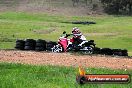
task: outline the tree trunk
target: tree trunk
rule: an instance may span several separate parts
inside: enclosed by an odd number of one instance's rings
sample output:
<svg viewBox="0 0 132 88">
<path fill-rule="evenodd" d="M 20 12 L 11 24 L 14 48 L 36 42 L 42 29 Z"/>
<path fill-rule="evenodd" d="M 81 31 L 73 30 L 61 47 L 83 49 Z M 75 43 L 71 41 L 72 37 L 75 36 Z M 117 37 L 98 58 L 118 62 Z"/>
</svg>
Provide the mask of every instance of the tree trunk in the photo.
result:
<svg viewBox="0 0 132 88">
<path fill-rule="evenodd" d="M 90 3 L 94 2 L 92 1 L 94 0 L 90 0 Z"/>
<path fill-rule="evenodd" d="M 129 15 L 131 15 L 132 13 L 132 3 L 129 3 L 128 7 L 129 11 Z"/>
<path fill-rule="evenodd" d="M 74 7 L 77 3 L 78 6 L 79 0 L 72 0 L 73 4 Z"/>
<path fill-rule="evenodd" d="M 84 0 L 87 7 L 88 3 L 88 0 Z"/>
</svg>

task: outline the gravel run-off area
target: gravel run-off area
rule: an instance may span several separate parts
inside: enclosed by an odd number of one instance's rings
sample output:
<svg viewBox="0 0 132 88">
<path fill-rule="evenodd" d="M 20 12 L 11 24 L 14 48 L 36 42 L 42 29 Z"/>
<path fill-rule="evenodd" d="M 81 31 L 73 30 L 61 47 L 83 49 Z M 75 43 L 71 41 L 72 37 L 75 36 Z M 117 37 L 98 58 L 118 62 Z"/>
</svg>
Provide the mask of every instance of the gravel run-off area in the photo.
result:
<svg viewBox="0 0 132 88">
<path fill-rule="evenodd" d="M 115 56 L 111 56 L 95 55 L 82 55 L 78 54 L 64 53 L 53 53 L 43 52 L 27 51 L 23 51 L 7 50 L 0 50 L 0 62 L 9 62 L 26 64 L 39 65 L 49 65 L 66 66 L 71 66 L 76 67 L 80 66 L 89 67 L 106 68 L 117 69 L 132 69 L 132 58 Z"/>
</svg>

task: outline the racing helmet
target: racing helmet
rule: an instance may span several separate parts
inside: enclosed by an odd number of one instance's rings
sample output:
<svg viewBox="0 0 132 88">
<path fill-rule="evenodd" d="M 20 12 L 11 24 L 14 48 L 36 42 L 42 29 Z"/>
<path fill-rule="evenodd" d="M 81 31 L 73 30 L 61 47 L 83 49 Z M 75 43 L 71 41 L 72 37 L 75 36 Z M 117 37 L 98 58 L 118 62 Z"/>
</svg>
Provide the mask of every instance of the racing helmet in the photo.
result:
<svg viewBox="0 0 132 88">
<path fill-rule="evenodd" d="M 81 33 L 79 28 L 75 27 L 72 29 L 72 33 L 75 34 L 80 34 Z"/>
</svg>

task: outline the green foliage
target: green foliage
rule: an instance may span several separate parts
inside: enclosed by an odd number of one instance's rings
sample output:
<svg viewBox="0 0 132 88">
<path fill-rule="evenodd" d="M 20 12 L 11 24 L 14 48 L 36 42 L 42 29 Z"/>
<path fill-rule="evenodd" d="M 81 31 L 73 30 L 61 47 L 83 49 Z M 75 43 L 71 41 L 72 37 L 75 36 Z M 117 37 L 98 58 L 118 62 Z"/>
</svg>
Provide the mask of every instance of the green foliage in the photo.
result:
<svg viewBox="0 0 132 88">
<path fill-rule="evenodd" d="M 132 0 L 100 0 L 103 4 L 106 12 L 110 14 L 125 14 L 129 15 L 132 14 Z"/>
<path fill-rule="evenodd" d="M 68 67 L 50 66 L 43 66 L 25 65 L 20 64 L 6 63 L 0 63 L 0 88 L 130 88 L 132 87 L 132 83 L 126 84 L 90 84 L 82 85 L 82 86 L 76 83 L 76 76 L 78 72 L 78 68 Z M 100 74 L 132 74 L 132 71 L 130 70 L 125 71 L 123 70 L 115 70 L 99 68 L 86 68 L 87 73 Z"/>
</svg>

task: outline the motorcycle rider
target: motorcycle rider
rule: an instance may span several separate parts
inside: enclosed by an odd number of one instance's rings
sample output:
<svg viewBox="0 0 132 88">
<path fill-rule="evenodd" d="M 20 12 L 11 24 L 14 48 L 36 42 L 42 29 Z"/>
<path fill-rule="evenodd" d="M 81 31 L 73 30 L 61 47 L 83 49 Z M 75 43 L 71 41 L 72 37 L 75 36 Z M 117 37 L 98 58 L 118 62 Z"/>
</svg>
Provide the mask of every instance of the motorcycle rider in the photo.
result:
<svg viewBox="0 0 132 88">
<path fill-rule="evenodd" d="M 86 38 L 85 37 L 81 32 L 79 28 L 75 27 L 72 29 L 73 38 L 72 39 L 73 44 L 80 46 L 82 46 L 82 43 L 83 45 L 86 41 Z"/>
</svg>

